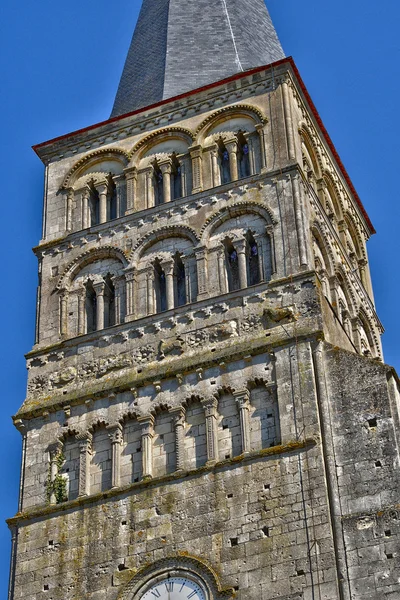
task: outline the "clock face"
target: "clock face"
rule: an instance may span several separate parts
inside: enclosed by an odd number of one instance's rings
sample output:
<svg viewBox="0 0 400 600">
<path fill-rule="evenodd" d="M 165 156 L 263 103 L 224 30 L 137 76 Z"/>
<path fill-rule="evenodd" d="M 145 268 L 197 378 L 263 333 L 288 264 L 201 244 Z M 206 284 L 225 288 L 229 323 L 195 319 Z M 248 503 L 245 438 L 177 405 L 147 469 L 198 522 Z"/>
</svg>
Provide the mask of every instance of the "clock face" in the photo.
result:
<svg viewBox="0 0 400 600">
<path fill-rule="evenodd" d="M 155 583 L 142 595 L 141 600 L 206 600 L 205 595 L 201 587 L 191 579 L 184 577 L 168 577 Z"/>
</svg>

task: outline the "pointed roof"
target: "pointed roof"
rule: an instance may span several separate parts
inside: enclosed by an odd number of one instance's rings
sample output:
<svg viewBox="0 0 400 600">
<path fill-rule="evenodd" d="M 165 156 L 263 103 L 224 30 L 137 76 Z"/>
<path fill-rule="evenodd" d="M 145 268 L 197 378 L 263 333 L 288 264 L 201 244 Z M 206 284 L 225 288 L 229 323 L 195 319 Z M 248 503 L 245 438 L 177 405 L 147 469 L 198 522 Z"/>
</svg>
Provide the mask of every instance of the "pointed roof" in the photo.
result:
<svg viewBox="0 0 400 600">
<path fill-rule="evenodd" d="M 142 6 L 124 67 L 111 116 L 115 117 L 178 95 L 258 66 L 267 65 L 285 56 L 267 9 L 263 0 L 143 0 Z"/>
</svg>

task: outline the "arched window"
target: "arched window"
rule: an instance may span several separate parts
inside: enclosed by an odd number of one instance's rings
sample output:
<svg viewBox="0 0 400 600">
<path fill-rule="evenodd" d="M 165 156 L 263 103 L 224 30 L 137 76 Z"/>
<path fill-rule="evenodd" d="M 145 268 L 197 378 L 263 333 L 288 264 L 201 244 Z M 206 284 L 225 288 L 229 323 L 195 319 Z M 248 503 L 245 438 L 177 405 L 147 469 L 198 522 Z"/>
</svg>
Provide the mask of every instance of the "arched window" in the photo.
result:
<svg viewBox="0 0 400 600">
<path fill-rule="evenodd" d="M 237 133 L 237 158 L 238 166 L 239 178 L 243 178 L 251 176 L 250 162 L 249 151 L 249 147 L 247 141 L 242 132 Z"/>
<path fill-rule="evenodd" d="M 85 284 L 86 294 L 85 299 L 86 321 L 86 333 L 92 332 L 97 330 L 97 299 L 95 290 L 93 286 L 93 282 L 89 279 Z"/>
<path fill-rule="evenodd" d="M 164 203 L 163 179 L 162 172 L 156 160 L 153 164 L 153 177 L 154 193 L 154 197 L 155 207 Z"/>
<path fill-rule="evenodd" d="M 226 267 L 228 279 L 228 285 L 229 291 L 234 291 L 240 289 L 239 269 L 238 254 L 230 239 L 226 239 L 224 243 L 225 247 L 226 261 Z"/>
<path fill-rule="evenodd" d="M 171 156 L 172 165 L 171 172 L 171 200 L 182 197 L 182 177 L 181 166 L 175 154 Z"/>
<path fill-rule="evenodd" d="M 90 184 L 89 207 L 90 221 L 89 226 L 94 226 L 100 223 L 100 205 L 99 194 L 97 190 L 92 183 Z"/>
<path fill-rule="evenodd" d="M 177 307 L 185 305 L 187 301 L 186 285 L 186 281 L 185 268 L 180 255 L 177 252 L 174 258 L 174 291 L 175 307 Z"/>
<path fill-rule="evenodd" d="M 246 246 L 247 268 L 247 280 L 248 286 L 256 285 L 261 282 L 259 248 L 250 230 L 246 235 Z"/>
<path fill-rule="evenodd" d="M 110 327 L 115 325 L 115 288 L 110 274 L 106 274 L 108 275 L 104 279 L 105 284 L 104 295 L 104 327 Z"/>
<path fill-rule="evenodd" d="M 167 310 L 166 283 L 166 277 L 164 272 L 158 259 L 155 260 L 154 267 L 154 283 L 156 299 L 156 312 L 162 312 Z"/>
<path fill-rule="evenodd" d="M 230 182 L 231 178 L 229 158 L 229 154 L 224 143 L 222 139 L 218 139 L 218 161 L 220 172 L 220 178 L 221 184 L 225 184 Z"/>
</svg>

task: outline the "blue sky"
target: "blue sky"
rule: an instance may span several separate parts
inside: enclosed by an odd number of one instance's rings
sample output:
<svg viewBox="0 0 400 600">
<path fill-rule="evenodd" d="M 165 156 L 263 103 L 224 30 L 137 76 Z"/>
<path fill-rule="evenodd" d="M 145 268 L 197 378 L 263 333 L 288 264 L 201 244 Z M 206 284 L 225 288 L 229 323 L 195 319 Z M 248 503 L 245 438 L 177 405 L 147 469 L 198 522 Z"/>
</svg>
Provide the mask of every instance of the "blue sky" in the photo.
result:
<svg viewBox="0 0 400 600">
<path fill-rule="evenodd" d="M 3 0 L 0 10 L 1 33 L 0 40 L 1 105 L 2 109 L 1 182 L 3 233 L 3 268 L 1 370 L 2 400 L 0 404 L 1 451 L 0 564 L 0 597 L 5 598 L 8 578 L 10 536 L 3 519 L 16 513 L 19 479 L 20 435 L 13 427 L 10 417 L 23 401 L 26 383 L 24 355 L 33 344 L 37 265 L 31 249 L 40 240 L 43 179 L 42 165 L 31 149 L 31 145 L 108 118 L 141 0 L 70 0 L 66 2 L 19 0 Z M 400 368 L 398 298 L 400 294 L 398 271 L 399 245 L 399 205 L 398 176 L 400 125 L 398 117 L 400 42 L 398 31 L 400 4 L 394 0 L 378 3 L 367 0 L 325 2 L 308 0 L 268 0 L 268 5 L 286 54 L 293 56 L 312 97 L 377 231 L 368 246 L 378 313 L 386 329 L 383 341 L 386 362 Z"/>
</svg>

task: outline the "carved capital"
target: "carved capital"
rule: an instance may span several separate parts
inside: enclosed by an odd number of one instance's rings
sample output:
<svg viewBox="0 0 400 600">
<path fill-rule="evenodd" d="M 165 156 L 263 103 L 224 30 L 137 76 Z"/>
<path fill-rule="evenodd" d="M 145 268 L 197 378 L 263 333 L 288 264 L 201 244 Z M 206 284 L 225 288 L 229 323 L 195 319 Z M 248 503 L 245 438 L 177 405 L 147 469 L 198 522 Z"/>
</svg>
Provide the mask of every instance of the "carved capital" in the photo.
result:
<svg viewBox="0 0 400 600">
<path fill-rule="evenodd" d="M 218 405 L 218 400 L 215 398 L 207 398 L 200 401 L 205 412 L 205 416 L 207 417 L 216 416 L 217 407 Z"/>
<path fill-rule="evenodd" d="M 137 420 L 142 426 L 142 435 L 144 436 L 153 437 L 154 435 L 154 426 L 155 420 L 153 416 L 151 415 L 147 415 L 143 416 L 139 416 Z"/>
<path fill-rule="evenodd" d="M 112 444 L 122 444 L 123 438 L 123 429 L 121 424 L 118 424 L 114 426 L 110 426 L 107 428 L 109 432 L 109 437 L 111 441 Z"/>
<path fill-rule="evenodd" d="M 172 415 L 174 419 L 175 427 L 179 427 L 179 426 L 183 427 L 185 423 L 185 419 L 186 411 L 184 407 L 181 406 L 170 409 L 169 413 Z"/>
<path fill-rule="evenodd" d="M 249 390 L 245 389 L 246 390 L 241 390 L 233 392 L 233 395 L 237 403 L 239 409 L 248 409 L 249 407 L 249 403 L 250 395 Z"/>
</svg>

